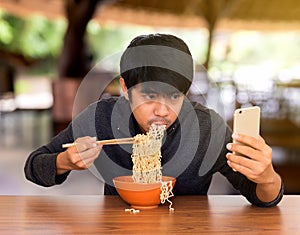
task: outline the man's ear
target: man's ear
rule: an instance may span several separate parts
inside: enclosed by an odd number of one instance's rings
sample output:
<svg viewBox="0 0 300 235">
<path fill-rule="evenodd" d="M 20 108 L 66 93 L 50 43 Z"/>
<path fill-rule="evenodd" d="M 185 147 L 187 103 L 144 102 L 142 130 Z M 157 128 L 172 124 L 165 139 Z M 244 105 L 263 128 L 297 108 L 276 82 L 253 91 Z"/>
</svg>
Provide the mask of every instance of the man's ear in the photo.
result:
<svg viewBox="0 0 300 235">
<path fill-rule="evenodd" d="M 123 78 L 121 77 L 119 80 L 120 85 L 125 98 L 128 100 L 129 100 L 128 95 L 128 91 L 127 87 Z"/>
</svg>

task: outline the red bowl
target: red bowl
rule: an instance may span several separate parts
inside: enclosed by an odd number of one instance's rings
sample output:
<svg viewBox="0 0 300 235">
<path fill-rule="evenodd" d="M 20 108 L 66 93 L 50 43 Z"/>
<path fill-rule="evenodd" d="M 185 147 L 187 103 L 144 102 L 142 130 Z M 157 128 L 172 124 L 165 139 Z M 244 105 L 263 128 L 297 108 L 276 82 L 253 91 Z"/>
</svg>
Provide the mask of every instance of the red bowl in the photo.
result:
<svg viewBox="0 0 300 235">
<path fill-rule="evenodd" d="M 161 203 L 160 199 L 161 189 L 161 184 L 160 182 L 148 184 L 146 183 L 137 183 L 133 182 L 132 176 L 120 176 L 113 179 L 113 181 L 117 191 L 122 199 L 127 203 L 131 205 L 132 208 L 139 209 L 147 209 L 156 208 Z M 176 178 L 168 176 L 162 176 L 162 181 L 165 182 L 172 181 L 172 186 L 174 187 L 176 180 Z"/>
</svg>

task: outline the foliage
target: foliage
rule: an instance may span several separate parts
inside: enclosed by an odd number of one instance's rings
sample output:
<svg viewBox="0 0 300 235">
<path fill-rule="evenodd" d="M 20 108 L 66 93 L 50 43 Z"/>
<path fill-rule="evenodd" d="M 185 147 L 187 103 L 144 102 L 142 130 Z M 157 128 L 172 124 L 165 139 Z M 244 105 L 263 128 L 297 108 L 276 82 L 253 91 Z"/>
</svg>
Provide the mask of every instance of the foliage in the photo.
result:
<svg viewBox="0 0 300 235">
<path fill-rule="evenodd" d="M 282 67 L 290 66 L 299 61 L 300 57 L 300 53 L 295 53 L 296 51 L 300 51 L 300 32 L 271 32 L 267 33 L 254 31 L 250 32 L 241 31 L 234 34 L 231 38 L 231 42 L 230 42 L 232 50 L 229 56 L 229 60 L 239 62 L 243 64 L 248 63 L 255 64 L 259 63 L 263 63 L 267 61 L 272 61 Z"/>
<path fill-rule="evenodd" d="M 62 44 L 62 39 L 64 34 L 65 28 L 66 23 L 62 20 L 51 21 L 43 17 L 38 15 L 34 15 L 27 18 L 21 18 L 11 15 L 5 13 L 0 11 L 0 49 L 9 51 L 14 53 L 23 55 L 26 57 L 34 59 L 46 58 L 49 57 L 54 58 L 58 56 L 60 52 Z"/>
<path fill-rule="evenodd" d="M 262 74 L 263 72 L 268 70 L 270 75 L 275 78 L 284 70 L 291 70 L 299 66 L 300 54 L 300 33 L 297 31 L 238 31 L 236 32 L 224 33 L 226 36 L 221 40 L 216 40 L 213 45 L 213 54 L 210 67 L 211 76 L 215 79 L 225 78 L 226 79 L 231 79 L 238 70 L 251 67 L 254 73 Z"/>
<path fill-rule="evenodd" d="M 229 75 L 239 68 L 246 65 L 254 65 L 271 64 L 276 72 L 284 68 L 288 68 L 299 65 L 300 57 L 300 32 L 272 32 L 250 31 L 238 31 L 236 32 L 216 32 L 213 39 L 212 53 L 210 67 L 212 71 L 221 71 L 223 75 Z M 66 26 L 66 22 L 62 19 L 58 20 L 49 20 L 41 16 L 36 15 L 26 18 L 20 18 L 6 13 L 0 9 L 0 50 L 3 50 L 19 54 L 29 58 L 45 62 L 40 69 L 40 72 L 52 70 L 56 70 L 56 62 L 60 53 Z M 109 25 L 100 25 L 97 21 L 91 20 L 88 25 L 87 32 L 87 37 L 89 48 L 95 62 L 97 62 L 116 53 L 122 52 L 129 43 L 131 39 L 138 35 L 158 32 L 163 33 L 170 33 L 179 36 L 187 43 L 196 62 L 200 64 L 204 62 L 207 48 L 207 41 L 208 35 L 207 30 L 203 29 L 154 28 L 143 26 L 111 24 Z M 116 67 L 118 62 L 114 61 Z"/>
</svg>

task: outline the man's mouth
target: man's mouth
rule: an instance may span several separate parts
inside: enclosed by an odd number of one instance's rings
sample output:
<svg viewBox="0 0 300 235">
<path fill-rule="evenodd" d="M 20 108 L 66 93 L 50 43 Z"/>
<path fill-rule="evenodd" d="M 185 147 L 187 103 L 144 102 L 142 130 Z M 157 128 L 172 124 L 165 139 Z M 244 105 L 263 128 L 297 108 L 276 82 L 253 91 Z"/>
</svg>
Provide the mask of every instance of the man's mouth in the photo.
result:
<svg viewBox="0 0 300 235">
<path fill-rule="evenodd" d="M 148 123 L 150 125 L 154 123 L 154 124 L 159 125 L 163 125 L 167 126 L 170 125 L 171 121 L 170 123 L 170 120 L 166 119 L 155 119 L 153 120 L 149 120 Z"/>
<path fill-rule="evenodd" d="M 164 122 L 153 122 L 154 124 L 159 125 L 168 125 Z"/>
</svg>

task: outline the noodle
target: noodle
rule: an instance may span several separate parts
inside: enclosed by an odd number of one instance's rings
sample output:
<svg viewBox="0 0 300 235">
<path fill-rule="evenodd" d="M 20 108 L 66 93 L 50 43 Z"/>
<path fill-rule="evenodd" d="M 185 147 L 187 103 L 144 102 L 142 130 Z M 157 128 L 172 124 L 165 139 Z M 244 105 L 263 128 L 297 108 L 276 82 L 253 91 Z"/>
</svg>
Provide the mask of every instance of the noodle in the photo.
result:
<svg viewBox="0 0 300 235">
<path fill-rule="evenodd" d="M 140 212 L 141 211 L 133 208 L 129 208 L 131 209 L 125 209 L 125 212 L 129 212 L 135 214 Z"/>
<path fill-rule="evenodd" d="M 169 207 L 169 211 L 173 213 L 174 209 L 172 206 L 172 202 L 168 199 L 174 195 L 172 191 L 173 187 L 172 185 L 172 181 L 162 182 L 161 161 L 161 152 L 162 140 L 164 136 L 165 126 L 152 124 L 149 131 L 146 135 L 144 134 L 139 134 L 134 137 L 133 151 L 132 155 L 133 169 L 133 173 L 132 177 L 135 183 L 152 183 L 161 182 L 161 190 L 160 199 L 162 204 L 164 204 L 166 200 L 170 203 Z"/>
<path fill-rule="evenodd" d="M 172 181 L 168 181 L 166 182 L 161 182 L 161 188 L 160 186 L 161 191 L 160 198 L 162 204 L 164 204 L 166 200 L 167 201 L 169 202 L 169 210 L 170 212 L 174 212 L 174 208 L 172 206 L 173 202 L 169 200 L 169 198 L 174 196 L 174 195 L 172 191 L 173 187 L 172 185 Z"/>
<path fill-rule="evenodd" d="M 161 182 L 162 177 L 161 168 L 161 149 L 162 141 L 164 134 L 165 126 L 161 125 L 156 125 L 152 124 L 149 131 L 146 135 L 143 134 L 139 134 L 134 137 L 133 151 L 132 155 L 133 169 L 133 178 L 134 182 L 141 183 L 150 183 Z"/>
</svg>

